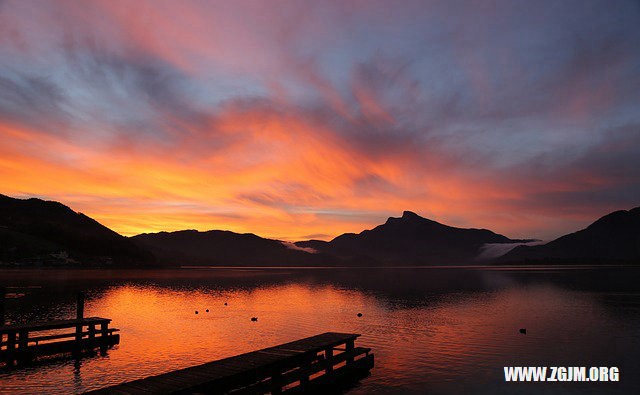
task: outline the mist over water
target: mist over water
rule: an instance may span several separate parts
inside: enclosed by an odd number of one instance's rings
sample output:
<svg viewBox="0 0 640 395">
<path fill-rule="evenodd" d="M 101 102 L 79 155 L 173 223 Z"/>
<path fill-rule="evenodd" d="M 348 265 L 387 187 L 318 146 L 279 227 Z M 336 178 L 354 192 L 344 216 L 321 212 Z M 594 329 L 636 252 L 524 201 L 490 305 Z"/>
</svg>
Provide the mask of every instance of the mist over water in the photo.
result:
<svg viewBox="0 0 640 395">
<path fill-rule="evenodd" d="M 537 240 L 537 241 L 526 242 L 520 243 L 487 243 L 483 245 L 480 249 L 480 253 L 477 258 L 478 261 L 488 260 L 493 258 L 497 258 L 504 255 L 518 246 L 524 245 L 529 246 L 541 245 L 546 243 L 546 241 Z"/>
<path fill-rule="evenodd" d="M 363 334 L 355 344 L 372 348 L 376 358 L 376 368 L 349 393 L 511 393 L 515 392 L 572 393 L 627 393 L 640 390 L 640 288 L 637 269 L 613 269 L 540 267 L 536 268 L 398 269 L 197 269 L 116 272 L 84 270 L 1 271 L 0 286 L 42 286 L 27 290 L 24 297 L 7 300 L 7 319 L 15 323 L 74 317 L 76 291 L 87 292 L 85 315 L 113 318 L 112 326 L 121 329 L 121 344 L 104 355 L 75 360 L 68 358 L 11 371 L 0 370 L 0 393 L 64 393 L 84 391 L 198 364 L 329 331 L 353 332 Z M 504 383 L 503 365 L 528 366 L 619 366 L 620 383 Z M 518 328 L 527 328 L 527 335 L 519 334 Z"/>
</svg>

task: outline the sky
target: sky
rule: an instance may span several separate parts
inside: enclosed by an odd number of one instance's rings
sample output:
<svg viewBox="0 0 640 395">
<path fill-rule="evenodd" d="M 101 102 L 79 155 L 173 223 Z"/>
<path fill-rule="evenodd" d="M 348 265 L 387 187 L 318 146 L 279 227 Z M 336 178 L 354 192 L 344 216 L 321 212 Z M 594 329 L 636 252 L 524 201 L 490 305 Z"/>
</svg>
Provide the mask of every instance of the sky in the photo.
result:
<svg viewBox="0 0 640 395">
<path fill-rule="evenodd" d="M 199 1 L 0 1 L 0 193 L 15 197 L 36 197 L 60 201 L 124 235 L 184 229 L 224 229 L 286 240 L 329 239 L 344 232 L 361 232 L 407 210 L 452 226 L 487 228 L 510 237 L 550 239 L 581 228 L 610 211 L 640 206 L 640 3 L 636 1 Z"/>
</svg>

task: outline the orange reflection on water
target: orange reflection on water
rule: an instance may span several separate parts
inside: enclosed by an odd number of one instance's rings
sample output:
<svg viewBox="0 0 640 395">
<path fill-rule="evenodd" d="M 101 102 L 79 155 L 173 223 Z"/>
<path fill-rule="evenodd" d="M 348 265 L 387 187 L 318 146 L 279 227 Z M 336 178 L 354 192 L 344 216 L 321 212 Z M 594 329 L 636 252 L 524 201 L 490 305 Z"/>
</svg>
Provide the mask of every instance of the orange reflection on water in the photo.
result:
<svg viewBox="0 0 640 395">
<path fill-rule="evenodd" d="M 109 370 L 119 372 L 118 376 L 139 377 L 222 358 L 331 330 L 353 330 L 358 308 L 367 304 L 365 296 L 359 293 L 339 290 L 330 286 L 308 287 L 296 284 L 282 286 L 247 289 L 188 289 L 125 285 L 111 289 L 96 299 L 91 299 L 87 305 L 87 315 L 112 317 L 114 326 L 121 329 L 121 343 L 117 350 L 109 352 Z M 258 317 L 258 322 L 251 322 L 250 317 Z"/>
<path fill-rule="evenodd" d="M 371 347 L 376 357 L 376 365 L 371 375 L 352 391 L 366 393 L 378 390 L 385 392 L 412 391 L 458 392 L 477 387 L 500 388 L 504 385 L 502 366 L 580 366 L 591 363 L 624 363 L 624 357 L 611 351 L 633 347 L 631 331 L 625 336 L 619 317 L 610 313 L 597 294 L 572 290 L 548 283 L 530 284 L 514 282 L 506 274 L 494 271 L 465 277 L 464 282 L 470 288 L 456 290 L 455 282 L 463 271 L 452 271 L 445 277 L 432 270 L 406 272 L 358 271 L 346 275 L 328 270 L 317 276 L 301 270 L 296 276 L 288 269 L 279 271 L 191 270 L 139 273 L 127 280 L 125 272 L 114 272 L 109 282 L 88 290 L 86 315 L 113 318 L 112 326 L 121 329 L 121 343 L 103 357 L 85 358 L 75 364 L 71 361 L 0 375 L 0 392 L 79 392 L 227 357 L 330 331 L 361 333 L 357 345 Z M 92 283 L 84 277 L 89 271 L 68 275 L 64 282 Z M 48 301 L 31 299 L 32 309 L 45 315 Z M 65 312 L 74 314 L 73 297 L 68 297 Z M 527 328 L 527 336 L 519 333 L 521 327 Z M 30 390 L 25 390 L 24 382 L 30 382 Z"/>
</svg>

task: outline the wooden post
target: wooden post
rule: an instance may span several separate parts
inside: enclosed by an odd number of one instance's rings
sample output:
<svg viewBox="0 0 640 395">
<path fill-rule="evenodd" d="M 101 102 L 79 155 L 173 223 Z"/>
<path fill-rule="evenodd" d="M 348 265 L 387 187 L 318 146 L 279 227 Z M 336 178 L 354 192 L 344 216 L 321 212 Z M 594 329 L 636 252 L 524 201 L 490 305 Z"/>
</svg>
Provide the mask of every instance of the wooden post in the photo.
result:
<svg viewBox="0 0 640 395">
<path fill-rule="evenodd" d="M 24 352 L 26 349 L 28 345 L 28 330 L 22 330 L 19 332 L 18 339 L 18 343 L 19 351 L 20 351 Z"/>
<path fill-rule="evenodd" d="M 84 318 L 84 307 L 85 297 L 84 293 L 80 292 L 77 295 L 77 310 L 76 319 L 81 320 Z"/>
<path fill-rule="evenodd" d="M 305 358 L 302 362 L 300 368 L 300 385 L 301 387 L 305 387 L 309 382 L 309 370 L 311 363 L 311 358 Z M 314 356 L 317 357 L 317 353 L 315 353 Z"/>
<path fill-rule="evenodd" d="M 353 339 L 346 342 L 345 352 L 349 353 L 353 351 L 354 349 L 354 341 Z M 351 365 L 354 361 L 354 359 L 352 355 L 351 357 L 347 358 L 346 361 L 346 365 Z"/>
<path fill-rule="evenodd" d="M 107 349 L 108 335 L 108 322 L 103 322 L 100 324 L 100 328 L 101 336 L 99 340 L 100 342 L 100 353 L 105 354 Z"/>
<path fill-rule="evenodd" d="M 91 345 L 93 345 L 95 340 L 95 324 L 90 324 L 88 330 L 88 337 Z"/>
<path fill-rule="evenodd" d="M 278 370 L 273 374 L 272 379 L 272 383 L 271 394 L 273 395 L 282 393 L 281 372 Z"/>
<path fill-rule="evenodd" d="M 4 327 L 5 319 L 5 298 L 6 290 L 4 287 L 0 287 L 0 328 Z M 4 334 L 2 330 L 0 329 L 0 343 L 1 341 L 2 343 Z"/>
<path fill-rule="evenodd" d="M 21 330 L 18 334 L 18 339 L 17 358 L 21 361 L 29 360 L 28 359 L 28 334 L 29 334 L 28 330 Z"/>
<path fill-rule="evenodd" d="M 327 365 L 326 366 L 325 373 L 328 374 L 332 373 L 333 369 L 333 347 L 332 347 L 325 349 L 325 361 Z"/>
<path fill-rule="evenodd" d="M 16 332 L 15 331 L 11 331 L 7 333 L 8 337 L 7 342 L 7 363 L 13 364 L 13 362 L 15 358 L 16 336 Z"/>
<path fill-rule="evenodd" d="M 83 320 L 84 316 L 84 299 L 85 301 L 84 293 L 80 292 L 77 295 L 77 304 L 76 319 L 79 321 Z M 82 333 L 83 325 L 80 323 L 76 325 L 76 335 L 75 339 L 79 346 L 82 339 Z"/>
</svg>

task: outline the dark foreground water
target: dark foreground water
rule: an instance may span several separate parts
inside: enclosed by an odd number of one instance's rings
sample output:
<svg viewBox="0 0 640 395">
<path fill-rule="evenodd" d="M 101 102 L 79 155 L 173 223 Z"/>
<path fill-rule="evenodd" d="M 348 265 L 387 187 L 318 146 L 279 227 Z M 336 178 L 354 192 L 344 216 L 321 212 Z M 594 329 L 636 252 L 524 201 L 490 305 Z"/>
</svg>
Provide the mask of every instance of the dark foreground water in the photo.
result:
<svg viewBox="0 0 640 395">
<path fill-rule="evenodd" d="M 8 321 L 20 323 L 74 317 L 76 291 L 87 292 L 86 315 L 113 318 L 113 326 L 121 329 L 121 344 L 104 355 L 76 360 L 69 358 L 8 371 L 0 369 L 0 393 L 70 393 L 84 391 L 231 356 L 327 331 L 357 332 L 363 335 L 356 344 L 373 348 L 377 366 L 351 393 L 640 393 L 640 269 L 571 269 L 554 267 L 542 269 L 497 269 L 481 268 L 451 269 L 416 268 L 412 269 L 190 269 L 159 271 L 82 271 L 76 270 L 0 271 L 0 286 L 32 286 L 26 290 L 8 289 L 16 294 L 7 303 Z M 621 370 L 619 383 L 504 383 L 503 365 L 528 366 L 617 366 Z M 527 335 L 519 334 L 519 328 L 527 328 Z"/>
</svg>

